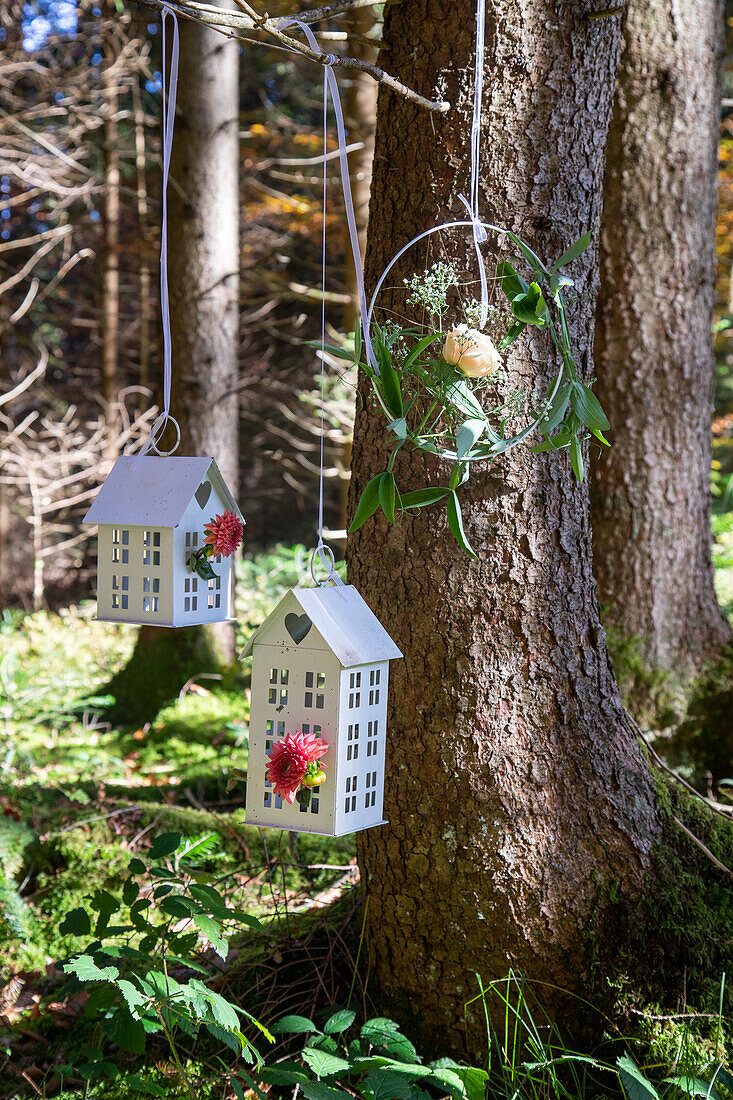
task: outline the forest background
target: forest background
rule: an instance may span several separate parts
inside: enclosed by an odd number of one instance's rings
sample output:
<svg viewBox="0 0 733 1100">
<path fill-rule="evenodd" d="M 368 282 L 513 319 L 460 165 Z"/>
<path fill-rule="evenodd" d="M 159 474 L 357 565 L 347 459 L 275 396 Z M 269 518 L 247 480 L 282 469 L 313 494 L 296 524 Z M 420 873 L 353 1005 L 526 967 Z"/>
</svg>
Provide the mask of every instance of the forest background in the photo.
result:
<svg viewBox="0 0 733 1100">
<path fill-rule="evenodd" d="M 242 763 L 248 691 L 239 674 L 189 654 L 142 692 L 134 665 L 134 630 L 93 625 L 94 544 L 80 520 L 122 445 L 145 434 L 161 393 L 161 330 L 159 312 L 161 34 L 156 12 L 136 4 L 58 0 L 21 4 L 6 0 L 2 16 L 0 222 L 0 605 L 3 610 L 0 699 L 3 709 L 1 883 L 6 984 L 0 1013 L 7 1027 L 7 1089 L 49 1087 L 51 1062 L 75 1064 L 71 1026 L 87 1010 L 83 993 L 59 995 L 55 964 L 76 942 L 60 927 L 63 916 L 89 892 L 118 881 L 121 864 L 164 828 L 216 847 L 220 873 L 230 875 L 237 904 L 286 923 L 288 971 L 281 942 L 243 948 L 228 983 L 239 988 L 253 978 L 267 1018 L 343 1000 L 344 986 L 356 981 L 365 1016 L 370 1003 L 369 974 L 358 970 L 353 924 L 358 876 L 352 839 L 280 841 L 274 856 L 262 834 L 240 827 L 242 801 L 226 789 L 229 773 Z M 239 501 L 247 520 L 245 558 L 239 565 L 238 644 L 263 617 L 282 591 L 304 577 L 315 530 L 320 422 L 319 363 L 303 343 L 320 333 L 321 164 L 321 70 L 273 48 L 265 39 L 240 50 L 238 149 L 240 229 L 237 376 Z M 682 692 L 673 676 L 646 668 L 638 643 L 609 629 L 609 642 L 624 701 L 640 723 L 653 729 L 657 752 L 714 800 L 727 800 L 731 693 L 725 668 L 711 685 Z M 712 481 L 715 584 L 722 610 L 733 612 L 733 13 L 729 11 L 721 109 Z M 326 397 L 327 534 L 338 551 L 344 548 L 357 377 L 342 370 L 328 375 Z M 334 159 L 325 216 L 329 243 L 327 313 L 332 343 L 355 327 L 353 280 Z M 352 180 L 361 229 L 365 231 L 377 94 L 369 79 L 340 74 L 348 125 Z M 384 9 L 360 8 L 330 32 L 337 49 L 347 34 L 351 54 L 374 60 Z M 714 748 L 699 745 L 710 696 L 718 734 Z M 159 1053 L 154 1087 L 176 1078 L 164 1055 Z M 321 990 L 303 980 L 304 955 L 320 975 Z M 326 902 L 342 904 L 326 922 L 317 919 Z"/>
</svg>

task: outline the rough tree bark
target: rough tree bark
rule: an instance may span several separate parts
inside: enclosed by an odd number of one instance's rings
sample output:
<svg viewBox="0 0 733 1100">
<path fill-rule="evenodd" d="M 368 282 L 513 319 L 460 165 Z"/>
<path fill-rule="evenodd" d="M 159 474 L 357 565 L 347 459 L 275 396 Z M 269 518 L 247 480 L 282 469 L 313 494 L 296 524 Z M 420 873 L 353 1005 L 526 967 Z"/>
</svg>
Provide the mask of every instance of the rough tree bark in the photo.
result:
<svg viewBox="0 0 733 1100">
<path fill-rule="evenodd" d="M 534 456 L 518 448 L 468 484 L 463 515 L 479 560 L 471 561 L 455 546 L 442 513 L 426 511 L 395 526 L 372 520 L 347 542 L 349 575 L 406 654 L 392 672 L 385 808 L 389 826 L 359 835 L 358 852 L 366 896 L 369 949 L 378 984 L 388 998 L 420 1013 L 415 1027 L 459 1050 L 464 1040 L 464 1003 L 477 993 L 474 971 L 491 980 L 515 966 L 532 978 L 588 993 L 589 944 L 604 920 L 610 892 L 631 899 L 651 879 L 654 846 L 662 827 L 651 774 L 639 745 L 629 732 L 608 661 L 592 575 L 588 490 L 574 481 L 565 454 Z M 556 256 L 600 219 L 604 152 L 621 32 L 619 17 L 589 18 L 599 4 L 487 0 L 486 90 L 483 120 L 481 207 L 486 220 L 511 227 L 548 259 Z M 398 247 L 424 228 L 462 214 L 456 194 L 467 189 L 475 6 L 472 0 L 404 0 L 387 8 L 384 35 L 391 71 L 424 93 L 439 89 L 455 106 L 445 117 L 430 116 L 380 88 L 366 275 L 371 285 Z M 370 477 L 384 467 L 385 429 L 362 379 L 355 430 L 352 505 Z M 599 257 L 595 246 L 571 269 L 582 295 L 571 313 L 583 374 L 589 378 Z M 511 363 L 538 393 L 553 371 L 543 339 L 516 344 Z M 395 471 L 401 489 L 444 483 L 446 472 L 418 454 L 402 452 Z M 468 1012 L 468 1047 L 478 1054 L 485 1042 L 478 1016 Z M 453 240 L 462 263 L 471 252 L 469 235 Z M 410 271 L 409 255 L 388 282 L 397 286 Z"/>
<path fill-rule="evenodd" d="M 172 412 L 181 427 L 181 443 L 177 455 L 213 455 L 235 497 L 238 483 L 238 360 L 239 236 L 238 189 L 239 111 L 238 46 L 214 30 L 185 19 L 180 21 L 180 66 L 175 129 L 168 194 L 169 212 L 168 244 L 172 345 Z M 117 710 L 131 721 L 151 717 L 165 700 L 175 695 L 188 677 L 234 660 L 234 624 L 171 630 L 141 627 L 134 653 L 123 674 L 110 685 L 117 698 Z M 160 445 L 165 447 L 170 436 L 167 432 Z"/>
<path fill-rule="evenodd" d="M 731 636 L 715 598 L 711 557 L 710 510 L 711 423 L 713 403 L 712 313 L 715 289 L 715 233 L 723 14 L 723 0 L 629 0 L 609 139 L 601 243 L 601 281 L 595 345 L 599 395 L 611 422 L 613 445 L 593 466 L 592 511 L 595 571 L 606 619 L 624 638 L 638 638 L 641 655 L 653 669 L 694 674 Z"/>
</svg>

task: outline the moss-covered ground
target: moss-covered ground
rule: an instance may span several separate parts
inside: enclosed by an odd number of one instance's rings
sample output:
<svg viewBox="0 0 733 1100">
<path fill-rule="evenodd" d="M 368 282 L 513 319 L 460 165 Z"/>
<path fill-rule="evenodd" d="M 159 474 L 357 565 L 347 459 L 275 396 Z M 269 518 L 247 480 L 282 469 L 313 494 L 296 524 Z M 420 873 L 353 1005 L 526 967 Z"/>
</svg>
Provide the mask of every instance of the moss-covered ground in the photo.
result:
<svg viewBox="0 0 733 1100">
<path fill-rule="evenodd" d="M 136 629 L 93 621 L 93 603 L 55 613 L 4 613 L 0 627 L 0 1098 L 39 1082 L 53 1091 L 50 1061 L 65 1061 L 79 1035 L 74 1005 L 62 1001 L 49 1013 L 59 981 L 52 964 L 80 947 L 79 940 L 58 930 L 64 915 L 97 888 L 118 892 L 131 854 L 144 854 L 156 833 L 175 830 L 187 837 L 213 837 L 206 868 L 227 884 L 229 904 L 265 918 L 275 937 L 295 933 L 295 923 L 325 900 L 348 894 L 356 878 L 353 839 L 300 836 L 295 847 L 282 832 L 265 835 L 245 824 L 242 781 L 227 789 L 234 769 L 246 769 L 249 690 L 246 669 L 236 670 L 220 683 L 205 666 L 186 689 L 177 683 L 174 699 L 146 725 L 110 723 L 108 715 L 115 702 L 105 687 L 131 655 Z M 278 548 L 243 563 L 237 610 L 241 644 L 290 585 L 305 581 L 308 563 L 304 548 Z M 253 951 L 266 953 L 267 945 L 259 941 Z"/>
</svg>

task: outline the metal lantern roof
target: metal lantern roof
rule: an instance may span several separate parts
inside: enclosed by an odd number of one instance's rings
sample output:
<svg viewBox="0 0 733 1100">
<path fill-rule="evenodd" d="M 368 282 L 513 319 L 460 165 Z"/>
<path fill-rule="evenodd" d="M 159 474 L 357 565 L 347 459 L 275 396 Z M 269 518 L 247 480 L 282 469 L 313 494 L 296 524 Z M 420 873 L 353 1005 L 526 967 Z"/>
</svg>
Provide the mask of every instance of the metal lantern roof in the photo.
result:
<svg viewBox="0 0 733 1100">
<path fill-rule="evenodd" d="M 402 653 L 353 585 L 327 585 L 311 588 L 292 589 L 250 638 L 240 657 L 244 658 L 252 653 L 253 645 L 273 621 L 282 615 L 284 604 L 295 602 L 308 617 L 338 660 L 343 668 L 403 657 Z"/>
<path fill-rule="evenodd" d="M 89 523 L 137 526 L 176 527 L 181 520 L 192 498 L 203 481 L 209 481 L 224 501 L 227 508 L 243 521 L 243 517 L 212 457 L 167 457 L 127 455 L 118 458 L 82 522 Z"/>
</svg>

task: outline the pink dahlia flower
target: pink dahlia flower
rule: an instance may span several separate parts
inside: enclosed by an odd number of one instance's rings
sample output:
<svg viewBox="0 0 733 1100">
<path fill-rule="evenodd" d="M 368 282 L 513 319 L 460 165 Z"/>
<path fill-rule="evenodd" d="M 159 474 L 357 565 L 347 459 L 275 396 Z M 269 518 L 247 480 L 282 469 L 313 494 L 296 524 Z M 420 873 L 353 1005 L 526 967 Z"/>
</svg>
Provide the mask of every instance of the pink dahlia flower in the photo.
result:
<svg viewBox="0 0 733 1100">
<path fill-rule="evenodd" d="M 204 545 L 212 547 L 212 557 L 220 554 L 226 558 L 236 551 L 243 539 L 243 525 L 240 519 L 227 510 L 223 515 L 217 515 L 215 519 L 204 525 L 205 536 Z"/>
<path fill-rule="evenodd" d="M 275 793 L 285 799 L 291 804 L 295 801 L 295 794 L 305 775 L 309 765 L 315 762 L 327 752 L 328 746 L 324 741 L 312 734 L 297 732 L 293 734 L 287 734 L 276 742 L 268 757 L 269 762 L 266 771 L 266 779 L 273 784 Z"/>
</svg>

